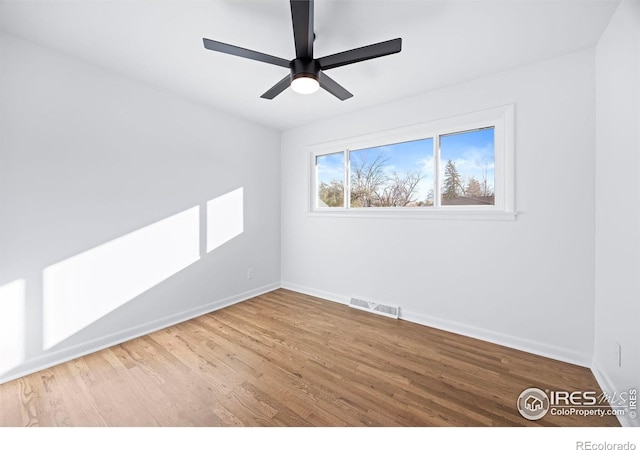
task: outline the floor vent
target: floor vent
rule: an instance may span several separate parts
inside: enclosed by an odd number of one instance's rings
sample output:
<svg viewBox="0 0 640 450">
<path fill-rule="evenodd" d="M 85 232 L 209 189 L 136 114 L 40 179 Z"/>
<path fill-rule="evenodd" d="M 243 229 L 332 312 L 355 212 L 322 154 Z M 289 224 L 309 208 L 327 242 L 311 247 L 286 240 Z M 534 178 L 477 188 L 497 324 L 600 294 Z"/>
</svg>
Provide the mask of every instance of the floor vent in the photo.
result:
<svg viewBox="0 0 640 450">
<path fill-rule="evenodd" d="M 378 303 L 367 300 L 360 299 L 352 297 L 349 302 L 349 306 L 355 308 L 377 314 L 392 318 L 398 319 L 399 315 L 399 307 L 391 305 Z"/>
</svg>

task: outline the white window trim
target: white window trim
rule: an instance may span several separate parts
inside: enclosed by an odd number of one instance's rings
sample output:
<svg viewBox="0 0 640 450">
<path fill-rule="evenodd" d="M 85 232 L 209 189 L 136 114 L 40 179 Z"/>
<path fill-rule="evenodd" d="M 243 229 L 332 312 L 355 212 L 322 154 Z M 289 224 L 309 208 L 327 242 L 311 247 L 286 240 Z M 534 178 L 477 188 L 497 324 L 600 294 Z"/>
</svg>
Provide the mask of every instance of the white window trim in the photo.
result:
<svg viewBox="0 0 640 450">
<path fill-rule="evenodd" d="M 442 220 L 458 219 L 465 220 L 514 220 L 517 214 L 515 208 L 515 186 L 514 179 L 515 165 L 514 114 L 515 106 L 510 104 L 493 108 L 442 119 L 339 140 L 316 144 L 309 146 L 310 169 L 308 205 L 307 214 L 314 217 L 431 219 Z M 446 206 L 386 208 L 348 208 L 349 186 L 348 173 L 345 167 L 345 207 L 317 207 L 317 191 L 316 156 L 334 153 L 344 153 L 345 166 L 349 163 L 347 152 L 362 149 L 427 138 L 434 138 L 435 151 L 439 153 L 438 136 L 446 134 L 482 128 L 494 127 L 494 152 L 495 158 L 494 177 L 495 206 Z M 440 182 L 436 178 L 436 197 L 439 196 Z M 439 171 L 435 170 L 436 177 L 439 177 Z"/>
</svg>

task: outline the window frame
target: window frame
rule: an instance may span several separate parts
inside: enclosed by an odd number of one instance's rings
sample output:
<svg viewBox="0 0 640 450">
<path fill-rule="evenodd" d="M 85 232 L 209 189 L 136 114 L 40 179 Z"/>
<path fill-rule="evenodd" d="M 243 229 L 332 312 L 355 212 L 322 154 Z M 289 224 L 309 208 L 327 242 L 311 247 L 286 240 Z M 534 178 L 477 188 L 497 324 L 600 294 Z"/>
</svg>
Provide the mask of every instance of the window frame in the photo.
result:
<svg viewBox="0 0 640 450">
<path fill-rule="evenodd" d="M 309 200 L 307 212 L 312 216 L 347 217 L 413 218 L 428 219 L 472 219 L 513 220 L 516 215 L 515 205 L 514 178 L 515 167 L 514 162 L 514 115 L 515 105 L 511 104 L 451 117 L 373 133 L 308 146 L 310 159 Z M 350 207 L 350 189 L 349 152 L 429 138 L 433 138 L 434 154 L 434 205 L 427 207 Z M 488 127 L 494 127 L 494 205 L 441 205 L 441 181 L 440 136 L 481 129 Z M 344 202 L 342 207 L 322 207 L 318 205 L 316 157 L 336 153 L 344 153 Z"/>
</svg>

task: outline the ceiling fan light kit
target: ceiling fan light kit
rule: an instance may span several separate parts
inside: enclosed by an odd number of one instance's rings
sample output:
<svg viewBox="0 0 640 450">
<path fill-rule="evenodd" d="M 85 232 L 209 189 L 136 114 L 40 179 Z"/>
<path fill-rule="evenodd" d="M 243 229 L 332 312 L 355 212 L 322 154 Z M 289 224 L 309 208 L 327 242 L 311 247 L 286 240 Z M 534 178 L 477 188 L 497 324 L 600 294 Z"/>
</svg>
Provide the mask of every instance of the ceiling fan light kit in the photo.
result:
<svg viewBox="0 0 640 450">
<path fill-rule="evenodd" d="M 305 95 L 312 94 L 319 90 L 320 85 L 317 79 L 309 76 L 300 76 L 293 79 L 291 83 L 291 88 L 297 93 Z"/>
<path fill-rule="evenodd" d="M 401 38 L 391 40 L 342 52 L 316 59 L 313 56 L 313 45 L 315 37 L 313 26 L 314 6 L 313 0 L 290 0 L 296 54 L 296 58 L 290 61 L 278 57 L 204 38 L 203 42 L 206 49 L 267 63 L 288 68 L 291 72 L 260 97 L 267 99 L 273 99 L 291 85 L 294 91 L 301 94 L 311 94 L 315 92 L 321 87 L 342 101 L 354 96 L 350 92 L 324 73 L 327 70 L 400 52 L 402 43 Z"/>
<path fill-rule="evenodd" d="M 290 62 L 291 70 L 291 86 L 294 91 L 300 94 L 311 94 L 316 92 L 320 86 L 319 80 L 320 68 L 318 61 L 310 59 L 296 59 Z"/>
</svg>

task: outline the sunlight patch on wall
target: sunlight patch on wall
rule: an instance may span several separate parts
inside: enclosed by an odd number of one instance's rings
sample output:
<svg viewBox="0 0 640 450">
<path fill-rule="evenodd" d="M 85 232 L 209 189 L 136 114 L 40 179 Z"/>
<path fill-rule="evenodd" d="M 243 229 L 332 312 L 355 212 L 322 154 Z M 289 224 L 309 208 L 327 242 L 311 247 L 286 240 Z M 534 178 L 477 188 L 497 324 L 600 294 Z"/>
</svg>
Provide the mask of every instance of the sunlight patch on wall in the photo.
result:
<svg viewBox="0 0 640 450">
<path fill-rule="evenodd" d="M 43 306 L 43 346 L 48 349 L 104 316 L 193 263 L 199 259 L 199 208 L 195 207 L 128 234 L 46 268 L 43 274 L 44 291 Z"/>
<path fill-rule="evenodd" d="M 22 278 L 10 283 L 0 286 L 0 374 L 5 373 L 23 362 L 24 358 L 25 344 L 25 282 Z"/>
<path fill-rule="evenodd" d="M 242 187 L 207 202 L 207 228 L 206 232 L 207 246 L 207 252 L 210 252 L 235 237 L 243 233 L 243 188 Z"/>
</svg>

